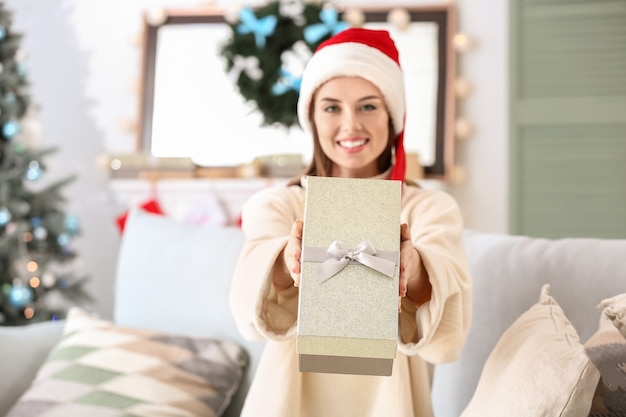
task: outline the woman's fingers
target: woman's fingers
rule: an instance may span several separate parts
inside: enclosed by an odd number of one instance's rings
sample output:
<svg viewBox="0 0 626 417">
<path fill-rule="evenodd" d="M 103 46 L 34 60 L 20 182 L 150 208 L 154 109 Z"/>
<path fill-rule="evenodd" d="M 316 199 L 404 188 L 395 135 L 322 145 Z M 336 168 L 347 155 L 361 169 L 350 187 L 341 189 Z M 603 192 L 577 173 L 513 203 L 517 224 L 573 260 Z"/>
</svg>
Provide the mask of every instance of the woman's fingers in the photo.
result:
<svg viewBox="0 0 626 417">
<path fill-rule="evenodd" d="M 400 236 L 401 242 L 408 240 L 409 242 L 411 239 L 410 230 L 407 223 L 402 223 L 401 226 L 401 231 L 400 229 L 401 234 Z"/>
<path fill-rule="evenodd" d="M 416 252 L 412 244 L 410 232 L 407 223 L 401 224 L 400 237 L 401 238 L 400 255 L 399 297 L 405 297 L 407 293 L 407 287 L 408 279 L 412 272 L 412 266 L 415 260 L 411 258 L 415 256 Z"/>
<path fill-rule="evenodd" d="M 302 237 L 303 225 L 303 221 L 299 219 L 293 223 L 291 231 L 290 236 L 295 238 L 301 241 Z"/>
<path fill-rule="evenodd" d="M 301 265 L 300 262 L 301 254 L 302 236 L 303 224 L 302 220 L 297 220 L 293 223 L 286 249 L 285 250 L 286 260 L 287 267 L 294 282 L 294 286 L 298 287 L 300 282 Z"/>
</svg>

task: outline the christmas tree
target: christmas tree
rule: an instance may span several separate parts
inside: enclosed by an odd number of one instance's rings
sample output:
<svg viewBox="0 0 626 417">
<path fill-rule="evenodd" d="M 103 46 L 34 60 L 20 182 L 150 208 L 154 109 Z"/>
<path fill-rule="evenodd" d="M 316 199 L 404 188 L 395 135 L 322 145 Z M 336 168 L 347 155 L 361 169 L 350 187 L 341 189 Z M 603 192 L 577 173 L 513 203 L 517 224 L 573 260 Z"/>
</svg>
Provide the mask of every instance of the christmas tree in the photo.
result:
<svg viewBox="0 0 626 417">
<path fill-rule="evenodd" d="M 72 239 L 80 233 L 79 219 L 65 213 L 63 207 L 66 201 L 62 194 L 63 188 L 72 181 L 72 177 L 45 184 L 46 165 L 43 159 L 53 153 L 56 149 L 38 149 L 34 136 L 38 130 L 33 128 L 35 112 L 27 93 L 28 85 L 23 53 L 18 49 L 22 37 L 11 30 L 11 13 L 0 1 L 0 325 L 16 325 L 62 318 L 69 305 L 90 300 L 84 289 L 85 277 L 76 277 L 72 271 L 76 254 L 71 248 Z"/>
</svg>

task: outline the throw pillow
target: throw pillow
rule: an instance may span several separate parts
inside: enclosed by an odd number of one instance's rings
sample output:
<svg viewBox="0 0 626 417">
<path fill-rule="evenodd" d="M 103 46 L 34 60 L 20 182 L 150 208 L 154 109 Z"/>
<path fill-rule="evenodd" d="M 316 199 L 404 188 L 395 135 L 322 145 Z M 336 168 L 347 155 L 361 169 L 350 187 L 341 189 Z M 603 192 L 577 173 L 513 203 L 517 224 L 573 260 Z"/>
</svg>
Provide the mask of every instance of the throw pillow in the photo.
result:
<svg viewBox="0 0 626 417">
<path fill-rule="evenodd" d="M 611 320 L 615 328 L 617 328 L 622 335 L 626 338 L 626 292 L 601 301 L 598 307 L 603 309 L 603 315 Z"/>
<path fill-rule="evenodd" d="M 461 415 L 463 417 L 497 417 L 556 416 L 583 417 L 588 415 L 593 395 L 599 379 L 599 372 L 590 362 L 575 330 L 554 298 L 549 295 L 549 285 L 543 285 L 539 301 L 523 314 L 505 331 L 488 357 L 472 399 Z"/>
<path fill-rule="evenodd" d="M 173 416 L 189 417 L 222 415 L 241 380 L 246 362 L 244 351 L 238 344 L 228 340 L 184 337 L 117 326 L 110 322 L 92 317 L 82 309 L 74 308 L 68 312 L 63 338 L 51 352 L 29 388 L 20 398 L 6 417 L 83 417 L 87 416 L 126 417 Z"/>
<path fill-rule="evenodd" d="M 585 351 L 590 359 L 600 372 L 601 380 L 595 392 L 589 417 L 621 417 L 626 416 L 626 336 L 620 332 L 626 330 L 626 293 L 615 297 L 604 300 L 598 306 L 604 309 L 600 322 L 599 330 L 585 344 Z"/>
</svg>

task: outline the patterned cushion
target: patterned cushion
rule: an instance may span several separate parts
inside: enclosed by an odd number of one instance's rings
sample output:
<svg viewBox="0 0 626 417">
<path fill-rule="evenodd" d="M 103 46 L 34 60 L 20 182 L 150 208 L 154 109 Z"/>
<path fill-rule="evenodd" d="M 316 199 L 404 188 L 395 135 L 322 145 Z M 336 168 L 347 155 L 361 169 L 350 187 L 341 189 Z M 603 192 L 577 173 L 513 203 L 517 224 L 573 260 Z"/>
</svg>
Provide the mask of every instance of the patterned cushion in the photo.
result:
<svg viewBox="0 0 626 417">
<path fill-rule="evenodd" d="M 517 319 L 503 334 L 486 361 L 474 395 L 460 417 L 480 417 L 555 416 L 586 417 L 590 409 L 594 391 L 601 375 L 587 357 L 576 331 L 554 298 L 548 294 L 549 286 L 544 284 L 539 301 Z"/>
<path fill-rule="evenodd" d="M 626 293 L 602 301 L 600 305 L 603 309 L 599 330 L 585 344 L 585 350 L 590 359 L 599 370 L 601 374 L 601 380 L 597 387 L 589 417 L 621 417 L 626 416 L 626 337 L 623 333 L 626 329 Z"/>
<path fill-rule="evenodd" d="M 73 308 L 68 314 L 63 338 L 52 351 L 31 385 L 6 417 L 132 417 L 176 416 L 187 417 L 221 415 L 240 383 L 246 364 L 246 355 L 239 345 L 227 340 L 190 338 L 117 326 L 110 322 L 94 318 L 80 308 Z"/>
</svg>

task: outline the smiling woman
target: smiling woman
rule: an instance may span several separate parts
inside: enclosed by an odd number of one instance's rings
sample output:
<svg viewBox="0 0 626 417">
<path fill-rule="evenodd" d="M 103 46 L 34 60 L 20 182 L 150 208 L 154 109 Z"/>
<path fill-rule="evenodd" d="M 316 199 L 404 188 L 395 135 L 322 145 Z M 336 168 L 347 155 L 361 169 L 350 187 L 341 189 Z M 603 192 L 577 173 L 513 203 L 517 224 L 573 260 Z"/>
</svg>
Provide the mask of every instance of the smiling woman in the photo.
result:
<svg viewBox="0 0 626 417">
<path fill-rule="evenodd" d="M 322 84 L 315 94 L 312 123 L 316 128 L 321 148 L 328 158 L 334 162 L 332 176 L 343 177 L 373 177 L 381 171 L 377 159 L 393 141 L 395 135 L 389 125 L 390 114 L 385 107 L 383 95 L 376 85 L 364 78 L 338 76 Z"/>
<path fill-rule="evenodd" d="M 286 122 L 267 119 L 267 105 L 256 101 L 245 94 L 252 82 L 273 78 L 275 84 L 283 88 L 282 94 L 268 95 L 270 102 L 279 103 L 295 91 L 290 91 L 285 81 L 291 79 L 293 86 L 297 86 L 298 72 L 316 45 L 329 36 L 318 38 L 303 49 L 307 41 L 296 42 L 300 35 L 268 35 L 264 45 L 287 44 L 288 52 L 269 54 L 271 48 L 257 45 L 258 37 L 252 32 L 237 33 L 237 27 L 250 15 L 259 20 L 273 13 L 282 16 L 286 11 L 242 9 L 238 15 L 227 21 L 228 10 L 207 7 L 198 9 L 151 11 L 144 15 L 143 79 L 140 99 L 139 150 L 160 157 L 191 157 L 198 166 L 232 166 L 249 163 L 255 158 L 276 154 L 298 154 L 308 161 L 311 152 L 309 140 L 289 115 L 295 115 L 295 105 L 283 105 Z M 456 55 L 451 46 L 456 27 L 456 10 L 453 4 L 390 10 L 386 8 L 362 10 L 363 22 L 350 20 L 350 10 L 337 10 L 337 24 L 387 29 L 398 44 L 407 92 L 407 110 L 411 115 L 406 124 L 405 141 L 407 152 L 418 154 L 426 178 L 448 179 L 453 169 L 455 104 L 453 85 L 456 73 Z M 302 24 L 300 31 L 325 21 L 329 16 L 310 17 L 311 9 L 306 13 L 291 16 L 291 25 Z M 257 63 L 261 60 L 276 62 L 274 70 Z M 246 54 L 239 51 L 248 44 L 253 46 Z M 229 56 L 225 51 L 229 46 L 236 52 Z M 316 5 L 326 13 L 329 9 Z M 298 17 L 306 21 L 294 23 Z"/>
</svg>

